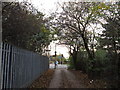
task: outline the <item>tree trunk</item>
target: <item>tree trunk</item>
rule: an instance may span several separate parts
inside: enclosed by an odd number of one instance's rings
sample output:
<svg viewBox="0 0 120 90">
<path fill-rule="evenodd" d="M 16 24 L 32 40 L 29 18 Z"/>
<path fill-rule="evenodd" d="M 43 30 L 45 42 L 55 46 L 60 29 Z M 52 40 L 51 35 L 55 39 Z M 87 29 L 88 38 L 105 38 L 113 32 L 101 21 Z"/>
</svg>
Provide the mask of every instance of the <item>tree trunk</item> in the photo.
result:
<svg viewBox="0 0 120 90">
<path fill-rule="evenodd" d="M 84 44 L 86 50 L 90 59 L 93 59 L 93 57 L 88 47 L 88 44 L 84 36 L 84 34 L 81 34 Z"/>
<path fill-rule="evenodd" d="M 76 51 L 76 48 L 74 48 L 72 56 L 74 67 L 76 70 L 77 68 L 76 64 L 77 62 L 77 58 L 78 50 L 78 46 Z"/>
</svg>

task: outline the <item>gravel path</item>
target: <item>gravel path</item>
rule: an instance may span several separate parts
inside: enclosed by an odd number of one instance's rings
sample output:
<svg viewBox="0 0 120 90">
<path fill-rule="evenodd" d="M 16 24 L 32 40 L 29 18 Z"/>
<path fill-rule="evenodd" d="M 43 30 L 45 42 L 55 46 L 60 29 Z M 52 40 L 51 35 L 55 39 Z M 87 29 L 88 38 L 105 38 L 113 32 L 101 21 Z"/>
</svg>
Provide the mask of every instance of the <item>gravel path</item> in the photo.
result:
<svg viewBox="0 0 120 90">
<path fill-rule="evenodd" d="M 60 80 L 62 80 L 61 71 L 60 69 L 56 69 L 54 74 L 53 77 L 53 78 L 50 83 L 49 88 L 55 88 L 62 87 L 60 86 L 62 81 Z"/>
<path fill-rule="evenodd" d="M 56 69 L 54 75 L 53 74 L 53 79 L 52 79 L 50 84 L 49 87 L 50 88 L 85 88 L 85 86 L 81 84 L 81 82 L 77 79 L 73 73 L 66 69 Z"/>
<path fill-rule="evenodd" d="M 78 71 L 74 70 L 67 70 L 67 65 L 59 65 L 58 64 L 57 69 L 52 69 L 54 68 L 54 64 L 51 64 L 50 67 L 51 69 L 48 70 L 44 73 L 29 86 L 27 87 L 30 88 L 49 88 L 47 89 L 52 88 L 59 88 L 57 89 L 62 88 L 87 88 L 85 89 L 90 88 L 105 88 L 107 87 L 107 83 L 103 80 L 99 80 L 97 79 L 91 82 L 91 79 L 89 79 L 87 74 L 83 73 L 81 72 L 83 71 L 77 70 Z"/>
</svg>

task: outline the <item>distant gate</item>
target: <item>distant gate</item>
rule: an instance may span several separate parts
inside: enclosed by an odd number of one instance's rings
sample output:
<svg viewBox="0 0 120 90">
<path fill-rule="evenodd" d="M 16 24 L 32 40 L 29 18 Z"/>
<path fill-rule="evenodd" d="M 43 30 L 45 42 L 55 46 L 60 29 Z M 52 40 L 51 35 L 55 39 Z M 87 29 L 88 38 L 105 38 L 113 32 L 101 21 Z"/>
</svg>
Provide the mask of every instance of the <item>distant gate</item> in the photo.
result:
<svg viewBox="0 0 120 90">
<path fill-rule="evenodd" d="M 39 55 L 39 54 L 29 51 L 22 49 L 19 48 L 8 44 L 2 43 L 2 47 L 0 51 L 2 50 L 2 55 L 0 64 L 1 68 L 1 79 L 0 77 L 1 84 L 0 82 L 1 88 L 20 88 L 28 86 L 33 81 L 37 78 L 44 72 L 49 68 L 49 62 L 48 57 Z"/>
</svg>

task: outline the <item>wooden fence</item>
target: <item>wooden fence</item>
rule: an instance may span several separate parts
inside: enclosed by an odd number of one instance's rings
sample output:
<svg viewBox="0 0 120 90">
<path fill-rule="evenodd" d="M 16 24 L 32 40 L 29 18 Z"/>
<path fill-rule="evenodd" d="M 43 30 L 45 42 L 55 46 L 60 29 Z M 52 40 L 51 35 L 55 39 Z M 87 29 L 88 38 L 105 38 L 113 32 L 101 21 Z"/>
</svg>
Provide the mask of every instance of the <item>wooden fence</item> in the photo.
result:
<svg viewBox="0 0 120 90">
<path fill-rule="evenodd" d="M 8 44 L 2 43 L 1 46 L 1 50 L 0 50 L 2 54 L 1 61 L 0 60 L 1 72 L 1 79 L 0 77 L 1 84 L 0 82 L 1 88 L 21 88 L 26 87 L 37 78 L 44 72 L 49 68 L 49 62 L 48 57 L 39 55 L 39 54 L 29 51 L 22 49 L 19 48 Z"/>
</svg>

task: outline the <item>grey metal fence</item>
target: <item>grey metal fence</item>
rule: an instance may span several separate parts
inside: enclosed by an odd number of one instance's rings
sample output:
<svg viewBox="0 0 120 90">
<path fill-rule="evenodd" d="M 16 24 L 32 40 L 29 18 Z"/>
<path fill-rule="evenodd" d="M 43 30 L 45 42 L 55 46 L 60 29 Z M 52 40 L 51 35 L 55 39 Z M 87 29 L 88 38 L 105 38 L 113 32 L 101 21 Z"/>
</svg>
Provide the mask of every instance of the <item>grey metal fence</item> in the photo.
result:
<svg viewBox="0 0 120 90">
<path fill-rule="evenodd" d="M 28 86 L 33 81 L 37 78 L 44 72 L 49 68 L 49 61 L 47 57 L 43 56 L 40 55 L 33 52 L 18 48 L 14 46 L 8 44 L 2 43 L 2 49 L 1 47 L 2 53 L 1 70 L 1 88 L 20 88 Z"/>
</svg>

